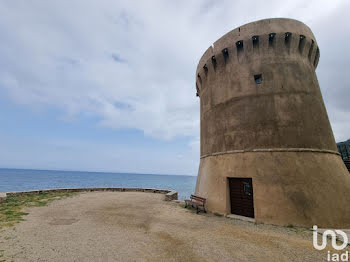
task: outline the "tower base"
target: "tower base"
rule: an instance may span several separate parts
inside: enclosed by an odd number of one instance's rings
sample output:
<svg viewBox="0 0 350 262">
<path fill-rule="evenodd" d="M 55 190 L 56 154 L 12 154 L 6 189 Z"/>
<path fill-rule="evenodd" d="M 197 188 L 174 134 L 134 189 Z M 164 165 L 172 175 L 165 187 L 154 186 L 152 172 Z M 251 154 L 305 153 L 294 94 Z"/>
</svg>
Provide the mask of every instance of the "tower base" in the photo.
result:
<svg viewBox="0 0 350 262">
<path fill-rule="evenodd" d="M 326 228 L 350 228 L 350 176 L 340 156 L 334 153 L 305 151 L 307 152 L 239 152 L 205 157 L 201 158 L 195 193 L 196 195 L 207 198 L 207 206 L 208 210 L 225 214 L 231 214 L 232 204 L 236 197 L 241 198 L 241 202 L 248 203 L 239 208 L 244 211 L 250 203 L 249 198 L 251 193 L 254 208 L 253 215 L 257 223 L 266 223 L 280 225 L 292 225 L 306 227 L 311 227 L 315 225 Z M 240 182 L 244 187 L 241 191 L 232 192 L 235 188 L 232 184 L 232 180 Z M 251 179 L 253 188 L 249 188 L 247 179 Z M 246 178 L 242 180 L 229 178 Z"/>
</svg>

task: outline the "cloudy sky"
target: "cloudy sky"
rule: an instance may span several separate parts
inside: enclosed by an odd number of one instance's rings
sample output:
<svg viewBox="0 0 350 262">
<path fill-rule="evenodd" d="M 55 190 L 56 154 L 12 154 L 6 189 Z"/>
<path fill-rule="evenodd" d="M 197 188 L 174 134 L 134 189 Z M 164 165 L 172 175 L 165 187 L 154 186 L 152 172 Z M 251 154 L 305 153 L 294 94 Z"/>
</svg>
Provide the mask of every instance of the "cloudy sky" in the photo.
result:
<svg viewBox="0 0 350 262">
<path fill-rule="evenodd" d="M 0 167 L 104 171 L 196 175 L 199 162 L 199 100 L 195 95 L 195 70 L 199 59 L 208 46 L 221 36 L 234 28 L 251 21 L 272 17 L 286 17 L 301 20 L 312 28 L 320 47 L 321 55 L 317 73 L 330 119 L 337 142 L 350 138 L 349 70 L 350 66 L 348 14 L 350 10 L 349 0 L 322 1 L 318 0 L 220 1 L 206 1 L 180 0 L 176 1 L 152 0 L 143 1 L 73 0 L 0 0 Z"/>
</svg>

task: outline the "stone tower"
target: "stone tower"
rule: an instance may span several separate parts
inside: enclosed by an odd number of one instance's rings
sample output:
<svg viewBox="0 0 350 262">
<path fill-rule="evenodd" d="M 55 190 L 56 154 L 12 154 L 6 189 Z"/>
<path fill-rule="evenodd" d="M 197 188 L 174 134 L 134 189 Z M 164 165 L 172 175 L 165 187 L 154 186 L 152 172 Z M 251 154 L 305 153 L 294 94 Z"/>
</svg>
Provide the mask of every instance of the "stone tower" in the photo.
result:
<svg viewBox="0 0 350 262">
<path fill-rule="evenodd" d="M 196 82 L 197 94 L 200 98 L 201 136 L 201 156 L 195 194 L 207 198 L 207 207 L 210 211 L 254 217 L 256 222 L 286 225 L 309 226 L 350 228 L 350 176 L 338 152 L 315 72 L 320 56 L 320 51 L 312 31 L 304 24 L 295 20 L 279 18 L 257 21 L 244 25 L 229 32 L 210 46 L 199 61 L 196 74 Z"/>
</svg>

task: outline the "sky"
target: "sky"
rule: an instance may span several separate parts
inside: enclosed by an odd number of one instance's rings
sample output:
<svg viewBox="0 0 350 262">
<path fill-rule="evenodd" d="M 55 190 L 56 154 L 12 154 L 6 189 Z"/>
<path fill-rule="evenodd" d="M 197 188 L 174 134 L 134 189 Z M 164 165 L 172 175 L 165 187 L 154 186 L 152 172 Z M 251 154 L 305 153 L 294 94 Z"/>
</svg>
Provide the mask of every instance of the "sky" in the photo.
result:
<svg viewBox="0 0 350 262">
<path fill-rule="evenodd" d="M 320 62 L 316 70 L 331 124 L 337 142 L 350 139 L 350 112 L 348 76 L 350 65 L 348 14 L 350 10 L 350 2 L 346 0 L 322 1 L 318 0 L 216 1 L 180 0 L 176 1 L 154 0 L 141 1 L 43 0 L 0 0 L 0 167 L 145 173 L 197 175 L 199 161 L 199 100 L 195 95 L 195 72 L 197 64 L 204 51 L 222 35 L 243 24 L 260 19 L 275 17 L 284 17 L 296 19 L 305 23 L 312 29 L 320 48 Z"/>
</svg>

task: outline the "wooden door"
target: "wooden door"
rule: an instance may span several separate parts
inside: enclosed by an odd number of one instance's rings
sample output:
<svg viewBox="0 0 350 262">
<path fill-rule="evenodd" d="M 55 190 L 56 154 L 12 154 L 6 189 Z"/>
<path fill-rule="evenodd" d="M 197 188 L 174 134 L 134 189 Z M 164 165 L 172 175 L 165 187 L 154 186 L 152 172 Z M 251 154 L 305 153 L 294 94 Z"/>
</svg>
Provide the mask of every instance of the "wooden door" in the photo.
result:
<svg viewBox="0 0 350 262">
<path fill-rule="evenodd" d="M 231 205 L 231 213 L 234 214 L 254 218 L 254 214 L 253 191 L 252 178 L 229 178 L 230 197 Z"/>
</svg>

